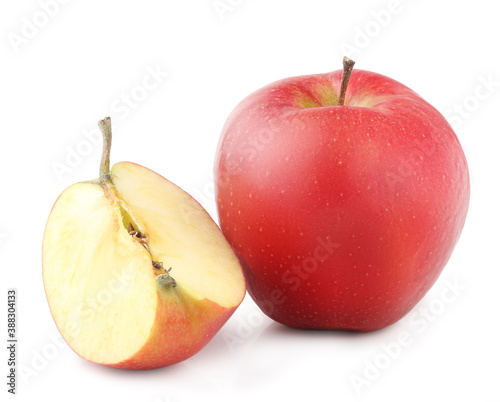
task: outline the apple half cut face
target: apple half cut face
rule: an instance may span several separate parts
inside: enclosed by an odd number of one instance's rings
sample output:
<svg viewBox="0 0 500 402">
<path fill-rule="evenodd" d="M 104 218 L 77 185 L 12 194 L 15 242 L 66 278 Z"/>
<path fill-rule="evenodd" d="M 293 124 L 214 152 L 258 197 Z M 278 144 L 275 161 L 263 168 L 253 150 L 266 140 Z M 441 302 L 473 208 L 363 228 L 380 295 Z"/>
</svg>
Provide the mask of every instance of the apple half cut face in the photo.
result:
<svg viewBox="0 0 500 402">
<path fill-rule="evenodd" d="M 51 312 L 59 330 L 66 341 L 75 352 L 87 360 L 104 365 L 129 369 L 146 369 L 166 366 L 188 358 L 201 349 L 221 327 L 241 302 L 245 293 L 245 285 L 239 261 L 217 226 L 203 207 L 180 188 L 147 168 L 128 162 L 115 164 L 107 179 L 74 184 L 65 190 L 54 205 L 47 224 L 43 241 L 43 280 Z"/>
</svg>

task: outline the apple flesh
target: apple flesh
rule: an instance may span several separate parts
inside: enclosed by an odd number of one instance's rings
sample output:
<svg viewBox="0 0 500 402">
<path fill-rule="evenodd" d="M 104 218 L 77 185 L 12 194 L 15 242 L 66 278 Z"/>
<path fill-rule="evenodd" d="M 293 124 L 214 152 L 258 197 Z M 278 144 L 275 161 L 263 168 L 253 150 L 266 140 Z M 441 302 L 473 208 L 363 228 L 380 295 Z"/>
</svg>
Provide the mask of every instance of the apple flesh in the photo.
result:
<svg viewBox="0 0 500 402">
<path fill-rule="evenodd" d="M 452 128 L 438 111 L 409 88 L 390 78 L 369 71 L 354 70 L 346 92 L 344 105 L 339 105 L 339 91 L 342 74 L 341 70 L 330 73 L 289 78 L 271 84 L 246 97 L 230 115 L 222 131 L 215 162 L 216 197 L 221 228 L 242 262 L 249 293 L 264 312 L 276 321 L 294 328 L 369 331 L 385 327 L 397 321 L 410 311 L 435 282 L 448 260 L 464 226 L 469 200 L 469 173 L 464 153 Z"/>
<path fill-rule="evenodd" d="M 60 195 L 50 214 L 43 239 L 43 277 L 46 294 L 52 315 L 61 334 L 72 349 L 83 358 L 99 364 L 126 369 L 148 369 L 161 367 L 181 361 L 193 355 L 208 343 L 239 305 L 245 294 L 244 278 L 237 258 L 217 226 L 203 208 L 183 190 L 147 168 L 128 162 L 121 162 L 96 180 L 72 185 Z"/>
</svg>

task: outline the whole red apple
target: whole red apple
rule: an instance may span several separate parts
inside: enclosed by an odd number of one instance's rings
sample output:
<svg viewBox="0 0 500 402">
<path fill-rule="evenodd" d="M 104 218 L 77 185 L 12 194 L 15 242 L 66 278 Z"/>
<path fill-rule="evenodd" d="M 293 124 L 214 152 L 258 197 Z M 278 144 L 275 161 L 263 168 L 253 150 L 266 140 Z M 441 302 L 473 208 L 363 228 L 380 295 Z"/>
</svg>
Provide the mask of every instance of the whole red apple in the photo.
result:
<svg viewBox="0 0 500 402">
<path fill-rule="evenodd" d="M 413 91 L 393 79 L 368 71 L 354 70 L 349 81 L 352 65 L 347 58 L 344 62 L 344 86 L 340 91 L 343 71 L 284 79 L 266 86 L 245 98 L 230 115 L 223 129 L 217 150 L 215 170 L 217 205 L 221 228 L 242 263 L 249 293 L 260 308 L 274 320 L 294 328 L 369 331 L 385 327 L 397 321 L 410 311 L 435 282 L 448 260 L 464 226 L 470 195 L 468 167 L 464 153 L 452 128 L 438 111 Z"/>
</svg>

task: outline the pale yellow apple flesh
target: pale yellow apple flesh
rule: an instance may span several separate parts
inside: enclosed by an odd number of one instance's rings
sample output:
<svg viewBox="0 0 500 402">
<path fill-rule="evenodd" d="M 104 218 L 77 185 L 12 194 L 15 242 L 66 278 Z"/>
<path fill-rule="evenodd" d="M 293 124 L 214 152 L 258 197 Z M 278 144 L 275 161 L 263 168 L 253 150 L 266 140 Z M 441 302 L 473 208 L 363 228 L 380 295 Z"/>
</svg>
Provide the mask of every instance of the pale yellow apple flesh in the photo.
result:
<svg viewBox="0 0 500 402">
<path fill-rule="evenodd" d="M 54 206 L 47 224 L 43 241 L 43 278 L 46 293 L 52 315 L 62 335 L 74 351 L 87 360 L 101 364 L 126 368 L 154 368 L 171 364 L 191 356 L 208 342 L 241 302 L 245 293 L 245 285 L 239 261 L 217 226 L 206 211 L 183 190 L 147 168 L 128 162 L 115 164 L 106 181 L 101 179 L 72 185 L 63 192 Z"/>
</svg>

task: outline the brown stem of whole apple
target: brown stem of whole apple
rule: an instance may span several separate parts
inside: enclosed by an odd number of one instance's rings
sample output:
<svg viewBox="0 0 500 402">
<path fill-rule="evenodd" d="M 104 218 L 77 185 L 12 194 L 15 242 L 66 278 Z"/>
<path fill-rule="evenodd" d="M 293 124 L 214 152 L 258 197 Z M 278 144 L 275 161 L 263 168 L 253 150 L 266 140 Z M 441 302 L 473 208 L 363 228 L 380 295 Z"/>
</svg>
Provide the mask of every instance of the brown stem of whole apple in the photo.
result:
<svg viewBox="0 0 500 402">
<path fill-rule="evenodd" d="M 344 104 L 347 88 L 351 75 L 355 61 L 349 58 L 344 56 L 343 61 L 343 72 L 341 80 L 341 84 L 339 97 L 338 104 L 339 106 L 343 106 Z"/>
<path fill-rule="evenodd" d="M 110 117 L 107 117 L 97 123 L 102 133 L 103 137 L 103 148 L 100 166 L 100 170 L 99 177 L 101 181 L 108 181 L 111 179 L 110 174 L 110 154 L 112 138 L 111 121 Z"/>
</svg>

